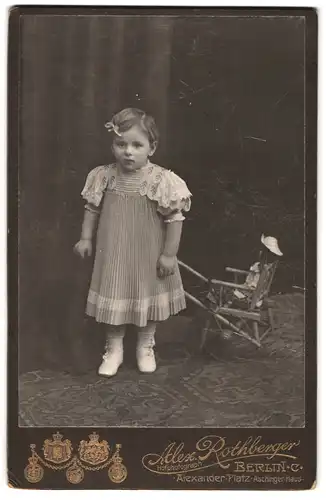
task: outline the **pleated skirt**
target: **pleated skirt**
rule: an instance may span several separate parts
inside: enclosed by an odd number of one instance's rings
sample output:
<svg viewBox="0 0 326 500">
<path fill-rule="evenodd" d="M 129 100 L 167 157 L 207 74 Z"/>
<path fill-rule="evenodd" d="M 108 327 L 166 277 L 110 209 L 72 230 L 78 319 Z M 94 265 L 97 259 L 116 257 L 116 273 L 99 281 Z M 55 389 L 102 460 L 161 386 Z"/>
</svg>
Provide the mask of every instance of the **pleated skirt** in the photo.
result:
<svg viewBox="0 0 326 500">
<path fill-rule="evenodd" d="M 175 274 L 162 279 L 157 276 L 157 261 L 163 249 L 165 239 L 166 227 L 162 217 L 157 211 L 156 203 L 137 193 L 127 193 L 112 191 L 106 191 L 98 227 L 96 251 L 93 272 L 87 302 L 86 313 L 95 318 L 99 322 L 113 325 L 132 324 L 142 327 L 147 325 L 147 321 L 162 321 L 186 308 L 185 296 L 179 269 L 177 265 Z"/>
</svg>

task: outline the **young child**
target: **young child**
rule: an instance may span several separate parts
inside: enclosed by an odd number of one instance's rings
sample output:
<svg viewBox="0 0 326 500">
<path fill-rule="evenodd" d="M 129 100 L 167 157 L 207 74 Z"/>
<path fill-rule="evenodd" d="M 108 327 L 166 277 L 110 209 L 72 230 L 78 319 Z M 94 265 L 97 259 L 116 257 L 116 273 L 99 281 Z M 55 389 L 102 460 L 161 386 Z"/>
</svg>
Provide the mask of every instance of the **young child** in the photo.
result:
<svg viewBox="0 0 326 500">
<path fill-rule="evenodd" d="M 85 211 L 80 240 L 73 249 L 83 258 L 92 254 L 94 232 L 98 220 L 95 261 L 85 312 L 99 322 L 107 324 L 105 352 L 98 373 L 105 376 L 114 376 L 123 361 L 123 338 L 128 324 L 136 325 L 138 332 L 136 354 L 138 367 L 141 372 L 154 372 L 156 368 L 154 351 L 156 323 L 164 320 L 185 308 L 185 297 L 177 261 L 177 254 L 181 236 L 184 211 L 189 211 L 191 203 L 191 194 L 183 180 L 171 171 L 154 164 L 149 160 L 155 152 L 158 142 L 158 132 L 154 119 L 139 109 L 127 108 L 116 114 L 105 126 L 113 136 L 112 147 L 115 163 L 96 167 L 88 176 L 81 196 L 86 200 Z"/>
</svg>

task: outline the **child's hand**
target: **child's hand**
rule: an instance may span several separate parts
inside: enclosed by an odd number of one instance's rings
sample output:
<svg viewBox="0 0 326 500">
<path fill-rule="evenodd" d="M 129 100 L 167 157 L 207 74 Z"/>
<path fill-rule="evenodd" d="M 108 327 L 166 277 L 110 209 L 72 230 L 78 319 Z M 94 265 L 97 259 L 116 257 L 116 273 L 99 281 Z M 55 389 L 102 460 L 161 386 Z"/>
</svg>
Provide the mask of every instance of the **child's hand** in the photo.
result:
<svg viewBox="0 0 326 500">
<path fill-rule="evenodd" d="M 176 262 L 176 257 L 169 257 L 162 254 L 159 259 L 157 265 L 157 271 L 158 275 L 160 278 L 164 278 L 170 275 L 174 274 L 175 270 Z"/>
<path fill-rule="evenodd" d="M 92 241 L 87 239 L 81 239 L 81 240 L 77 242 L 77 243 L 74 247 L 74 253 L 75 253 L 83 258 L 86 256 L 91 256 L 92 252 Z"/>
</svg>

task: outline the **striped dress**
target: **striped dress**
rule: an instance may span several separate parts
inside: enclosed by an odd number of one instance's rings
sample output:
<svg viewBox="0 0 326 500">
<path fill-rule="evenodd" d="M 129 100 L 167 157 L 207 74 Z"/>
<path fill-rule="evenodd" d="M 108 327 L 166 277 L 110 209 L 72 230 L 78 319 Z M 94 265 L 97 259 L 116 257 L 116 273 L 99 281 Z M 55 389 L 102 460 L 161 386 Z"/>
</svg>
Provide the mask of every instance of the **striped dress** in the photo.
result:
<svg viewBox="0 0 326 500">
<path fill-rule="evenodd" d="M 100 322 L 113 325 L 132 324 L 142 327 L 149 321 L 162 321 L 184 309 L 186 305 L 184 292 L 178 266 L 174 274 L 162 279 L 157 276 L 157 262 L 163 250 L 167 224 L 177 220 L 183 220 L 182 210 L 188 211 L 190 207 L 190 192 L 182 179 L 172 172 L 149 163 L 139 171 L 124 173 L 115 165 L 97 167 L 88 176 L 82 195 L 87 202 L 86 209 L 100 213 L 97 235 L 96 251 L 93 272 L 85 312 Z"/>
</svg>

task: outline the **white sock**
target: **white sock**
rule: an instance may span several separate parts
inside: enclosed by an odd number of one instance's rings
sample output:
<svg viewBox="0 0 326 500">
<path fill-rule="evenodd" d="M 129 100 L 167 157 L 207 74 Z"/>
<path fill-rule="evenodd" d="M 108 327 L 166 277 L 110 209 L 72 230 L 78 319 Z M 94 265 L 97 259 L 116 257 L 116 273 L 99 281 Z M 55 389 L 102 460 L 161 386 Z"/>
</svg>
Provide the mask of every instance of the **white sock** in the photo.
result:
<svg viewBox="0 0 326 500">
<path fill-rule="evenodd" d="M 154 347 L 155 345 L 155 339 L 156 323 L 154 322 L 150 322 L 144 327 L 140 327 L 138 330 L 137 348 L 146 347 Z"/>
<path fill-rule="evenodd" d="M 126 325 L 113 326 L 110 325 L 106 333 L 106 342 L 105 347 L 106 351 L 111 348 L 114 349 L 123 347 L 123 339 L 125 335 Z"/>
</svg>

